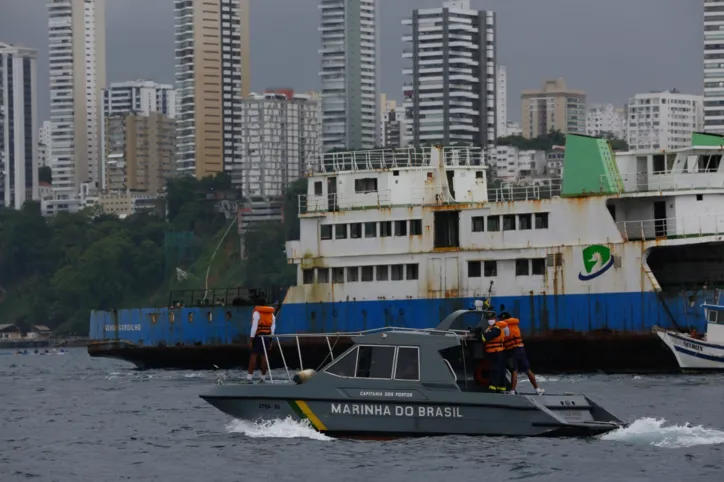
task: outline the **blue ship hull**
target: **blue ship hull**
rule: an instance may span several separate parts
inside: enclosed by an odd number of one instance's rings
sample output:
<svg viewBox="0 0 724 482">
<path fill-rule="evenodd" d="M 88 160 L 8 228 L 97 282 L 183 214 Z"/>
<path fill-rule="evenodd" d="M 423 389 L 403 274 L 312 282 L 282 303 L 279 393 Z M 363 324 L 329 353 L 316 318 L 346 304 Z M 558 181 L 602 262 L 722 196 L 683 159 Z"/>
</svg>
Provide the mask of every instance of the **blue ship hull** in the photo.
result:
<svg viewBox="0 0 724 482">
<path fill-rule="evenodd" d="M 713 297 L 711 290 L 687 293 L 678 293 L 660 298 L 654 292 L 575 295 L 543 295 L 524 297 L 497 297 L 493 300 L 496 310 L 503 304 L 508 312 L 521 320 L 521 329 L 525 335 L 545 336 L 554 330 L 564 330 L 584 334 L 605 330 L 634 334 L 650 333 L 653 326 L 675 329 L 680 328 L 704 331 L 706 323 L 700 304 Z M 249 334 L 253 307 L 212 307 L 130 309 L 113 312 L 96 311 L 91 313 L 90 336 L 93 341 L 124 340 L 140 346 L 173 346 L 224 345 L 243 342 Z M 422 328 L 433 328 L 453 310 L 472 307 L 474 298 L 457 298 L 453 299 L 421 299 L 358 301 L 344 301 L 329 303 L 284 303 L 278 317 L 277 333 L 358 331 L 387 326 Z"/>
</svg>

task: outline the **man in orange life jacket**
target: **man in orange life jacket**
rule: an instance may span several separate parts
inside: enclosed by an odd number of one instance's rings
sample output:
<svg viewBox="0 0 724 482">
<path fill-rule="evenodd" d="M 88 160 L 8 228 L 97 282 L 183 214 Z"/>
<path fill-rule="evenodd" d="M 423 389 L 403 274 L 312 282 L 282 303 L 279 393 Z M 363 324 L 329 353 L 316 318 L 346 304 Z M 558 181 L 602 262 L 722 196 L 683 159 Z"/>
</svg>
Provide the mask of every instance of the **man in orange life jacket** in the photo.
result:
<svg viewBox="0 0 724 482">
<path fill-rule="evenodd" d="M 495 319 L 494 315 L 490 315 L 487 329 L 482 333 L 481 338 L 484 344 L 485 356 L 490 361 L 490 385 L 488 388 L 492 391 L 502 393 L 506 392 L 505 366 L 504 349 L 504 342 L 508 328 L 506 323 Z"/>
<path fill-rule="evenodd" d="M 504 339 L 505 356 L 508 367 L 511 372 L 511 393 L 516 393 L 517 377 L 519 371 L 526 373 L 532 385 L 539 395 L 545 391 L 538 386 L 534 373 L 531 370 L 523 344 L 521 332 L 519 326 L 520 320 L 505 313 L 500 316 L 505 320 L 509 329 L 509 335 Z"/>
<path fill-rule="evenodd" d="M 267 362 L 264 350 L 266 346 L 266 353 L 269 353 L 271 346 L 271 338 L 262 338 L 263 335 L 274 335 L 276 319 L 274 314 L 275 310 L 272 306 L 265 306 L 266 300 L 261 300 L 260 305 L 254 308 L 252 320 L 252 326 L 250 334 L 250 348 L 251 350 L 247 377 L 247 381 L 252 381 L 257 359 L 261 358 L 261 382 L 265 381 L 267 369 Z"/>
</svg>

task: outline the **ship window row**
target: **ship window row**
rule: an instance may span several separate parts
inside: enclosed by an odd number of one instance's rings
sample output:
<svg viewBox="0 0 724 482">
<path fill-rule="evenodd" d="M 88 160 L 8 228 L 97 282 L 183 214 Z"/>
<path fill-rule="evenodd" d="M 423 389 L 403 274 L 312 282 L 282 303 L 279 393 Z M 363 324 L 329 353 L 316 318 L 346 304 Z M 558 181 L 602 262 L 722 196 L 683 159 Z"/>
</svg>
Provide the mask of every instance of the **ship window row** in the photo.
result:
<svg viewBox="0 0 724 482">
<path fill-rule="evenodd" d="M 368 238 L 399 236 L 414 236 L 422 234 L 422 219 L 413 219 L 411 220 L 403 220 L 372 222 L 341 224 L 326 224 L 320 225 L 320 239 L 323 240 L 359 239 L 363 237 Z"/>
<path fill-rule="evenodd" d="M 317 268 L 302 269 L 303 284 L 314 284 L 316 275 L 316 283 L 320 284 L 333 283 L 369 282 L 378 281 L 394 281 L 419 280 L 419 269 L 418 264 L 396 264 L 394 265 L 384 265 L 353 267 Z"/>
<path fill-rule="evenodd" d="M 504 231 L 540 229 L 548 229 L 549 225 L 549 213 L 525 213 L 523 214 L 493 215 L 485 216 L 476 216 L 472 217 L 472 232 L 495 232 Z"/>
<path fill-rule="evenodd" d="M 533 258 L 531 259 L 519 259 L 515 260 L 515 270 L 516 276 L 541 276 L 545 275 L 546 267 L 546 258 Z M 468 261 L 468 265 L 467 270 L 468 274 L 468 278 L 491 277 L 496 277 L 498 274 L 498 262 L 495 260 L 488 260 L 486 261 Z"/>
<path fill-rule="evenodd" d="M 420 377 L 419 347 L 373 345 L 360 345 L 354 347 L 331 364 L 324 370 L 329 374 L 345 378 L 390 379 L 412 381 L 419 381 Z"/>
</svg>

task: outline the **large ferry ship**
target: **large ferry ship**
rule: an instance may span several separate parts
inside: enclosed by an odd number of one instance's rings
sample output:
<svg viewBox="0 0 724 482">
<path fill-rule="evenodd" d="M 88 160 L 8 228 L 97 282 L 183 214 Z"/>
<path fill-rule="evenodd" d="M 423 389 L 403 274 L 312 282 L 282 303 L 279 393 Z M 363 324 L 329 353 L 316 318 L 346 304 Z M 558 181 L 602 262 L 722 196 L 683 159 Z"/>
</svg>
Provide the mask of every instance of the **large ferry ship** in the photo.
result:
<svg viewBox="0 0 724 482">
<path fill-rule="evenodd" d="M 571 365 L 575 360 L 581 368 L 621 370 L 655 368 L 667 352 L 650 330 L 655 326 L 681 330 L 704 329 L 705 321 L 697 306 L 713 298 L 715 285 L 724 279 L 724 168 L 721 164 L 724 137 L 694 133 L 690 149 L 614 154 L 607 140 L 579 135 L 567 135 L 562 179 L 540 180 L 529 186 L 489 187 L 482 149 L 469 147 L 429 147 L 324 154 L 319 171 L 309 175 L 308 192 L 300 198 L 300 239 L 286 243 L 288 262 L 297 264 L 297 285 L 288 288 L 276 328 L 282 333 L 359 331 L 386 326 L 430 328 L 455 309 L 471 307 L 475 299 L 491 297 L 495 308 L 520 318 L 527 346 L 532 346 L 532 361 L 545 365 Z M 238 330 L 246 330 L 249 322 L 244 320 Z M 659 349 L 659 358 L 649 352 Z"/>
</svg>

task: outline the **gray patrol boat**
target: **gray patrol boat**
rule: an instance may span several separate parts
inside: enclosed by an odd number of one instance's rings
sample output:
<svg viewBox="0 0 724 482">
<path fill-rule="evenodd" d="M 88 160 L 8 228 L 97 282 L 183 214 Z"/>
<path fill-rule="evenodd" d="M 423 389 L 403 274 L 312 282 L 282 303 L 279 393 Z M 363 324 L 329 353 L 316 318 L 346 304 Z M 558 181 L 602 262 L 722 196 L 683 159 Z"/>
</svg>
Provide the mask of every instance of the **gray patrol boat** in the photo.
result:
<svg viewBox="0 0 724 482">
<path fill-rule="evenodd" d="M 571 437 L 599 435 L 624 426 L 622 421 L 587 397 L 579 394 L 503 394 L 490 392 L 475 379 L 474 369 L 485 357 L 480 337 L 471 336 L 472 329 L 460 327 L 466 314 L 481 314 L 481 310 L 456 310 L 434 329 L 386 328 L 353 333 L 272 335 L 277 342 L 273 350 L 282 346 L 278 338 L 295 337 L 300 371 L 291 376 L 283 351 L 281 355 L 288 380 L 275 380 L 270 373 L 271 383 L 220 385 L 200 397 L 233 418 L 251 421 L 283 419 L 306 420 L 319 432 L 335 437 L 383 439 L 416 436 L 455 435 Z M 299 339 L 306 336 L 326 337 L 329 350 L 328 361 L 320 370 L 304 369 Z M 351 347 L 335 358 L 334 342 L 347 337 L 352 341 Z"/>
</svg>

